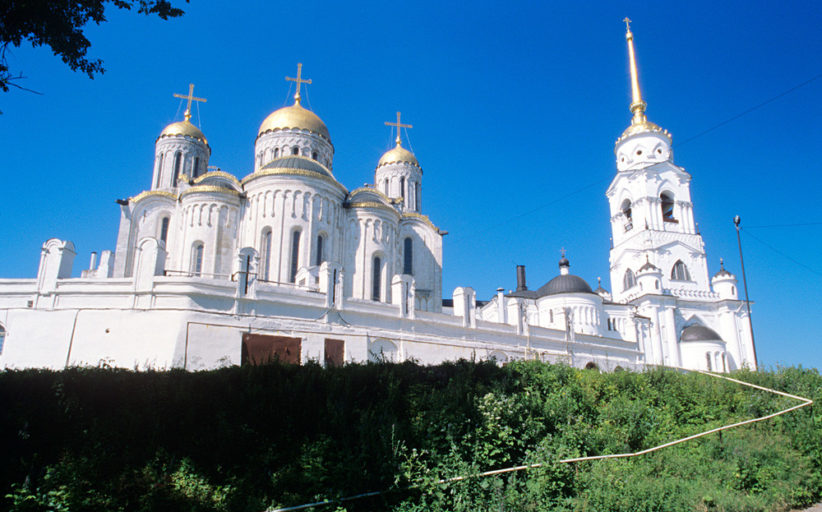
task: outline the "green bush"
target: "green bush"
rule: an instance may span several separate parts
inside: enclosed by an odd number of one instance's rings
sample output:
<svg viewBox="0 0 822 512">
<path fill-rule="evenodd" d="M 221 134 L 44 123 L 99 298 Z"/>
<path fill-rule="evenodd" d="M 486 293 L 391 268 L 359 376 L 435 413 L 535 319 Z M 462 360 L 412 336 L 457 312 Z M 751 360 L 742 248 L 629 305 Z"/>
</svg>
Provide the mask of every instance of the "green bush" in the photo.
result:
<svg viewBox="0 0 822 512">
<path fill-rule="evenodd" d="M 814 503 L 822 491 L 822 412 L 815 406 L 634 458 L 560 464 L 562 458 L 638 451 L 714 427 L 781 410 L 798 402 L 703 375 L 660 370 L 606 374 L 535 362 L 518 362 L 499 368 L 493 364 L 461 361 L 434 366 L 379 363 L 324 369 L 317 365 L 236 367 L 206 372 L 135 372 L 111 369 L 28 370 L 0 372 L 0 435 L 4 441 L 0 469 L 4 508 L 17 511 L 66 510 L 146 511 L 165 510 L 260 512 L 268 508 L 328 500 L 322 511 L 631 511 L 779 511 Z M 737 379 L 821 400 L 822 379 L 816 369 L 780 368 L 773 371 L 735 373 Z M 540 464 L 539 468 L 441 484 L 440 480 L 523 464 Z M 375 497 L 332 503 L 337 499 L 370 491 L 385 491 Z"/>
</svg>

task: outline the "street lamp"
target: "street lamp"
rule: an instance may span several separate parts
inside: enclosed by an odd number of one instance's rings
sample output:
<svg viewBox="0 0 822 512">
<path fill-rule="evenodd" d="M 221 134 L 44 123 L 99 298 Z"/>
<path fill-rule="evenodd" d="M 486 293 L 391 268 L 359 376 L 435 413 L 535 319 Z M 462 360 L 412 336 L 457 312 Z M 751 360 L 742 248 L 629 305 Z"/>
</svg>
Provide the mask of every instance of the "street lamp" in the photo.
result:
<svg viewBox="0 0 822 512">
<path fill-rule="evenodd" d="M 745 300 L 751 336 L 754 360 L 755 365 L 758 369 L 758 363 L 754 339 L 754 333 L 752 324 L 752 320 L 747 286 L 746 275 L 743 256 L 741 243 L 740 228 L 741 219 L 739 215 L 736 215 L 733 220 L 736 229 L 743 279 L 743 283 L 745 294 Z"/>
</svg>

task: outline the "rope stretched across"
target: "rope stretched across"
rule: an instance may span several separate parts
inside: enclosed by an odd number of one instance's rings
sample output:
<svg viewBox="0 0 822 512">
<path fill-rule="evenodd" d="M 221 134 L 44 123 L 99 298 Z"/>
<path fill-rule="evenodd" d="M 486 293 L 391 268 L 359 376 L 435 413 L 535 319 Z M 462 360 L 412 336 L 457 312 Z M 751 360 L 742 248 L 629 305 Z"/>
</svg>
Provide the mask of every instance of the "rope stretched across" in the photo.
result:
<svg viewBox="0 0 822 512">
<path fill-rule="evenodd" d="M 770 419 L 813 404 L 813 400 L 799 396 L 750 383 L 729 377 L 700 370 L 684 370 L 691 371 L 712 377 L 722 379 L 752 388 L 797 400 L 802 403 L 771 414 L 718 427 L 649 448 L 635 452 L 580 457 L 563 459 L 556 462 L 562 464 L 589 461 L 633 457 L 643 455 L 722 431 Z M 536 463 L 523 465 L 437 480 L 439 485 L 477 478 L 481 478 L 543 467 L 550 463 Z M 311 508 L 354 500 L 367 497 L 380 495 L 387 491 L 372 491 L 342 498 L 311 503 L 282 508 L 268 509 L 264 512 L 285 512 Z M 405 487 L 405 490 L 416 489 L 417 485 Z"/>
</svg>

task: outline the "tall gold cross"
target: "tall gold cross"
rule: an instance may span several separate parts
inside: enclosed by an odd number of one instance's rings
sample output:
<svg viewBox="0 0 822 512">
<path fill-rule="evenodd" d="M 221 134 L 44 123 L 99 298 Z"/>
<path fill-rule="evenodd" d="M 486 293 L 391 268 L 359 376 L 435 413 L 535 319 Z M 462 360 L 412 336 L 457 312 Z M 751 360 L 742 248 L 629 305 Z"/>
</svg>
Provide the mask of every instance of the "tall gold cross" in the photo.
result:
<svg viewBox="0 0 822 512">
<path fill-rule="evenodd" d="M 313 83 L 311 79 L 303 80 L 301 76 L 302 63 L 298 63 L 298 67 L 297 78 L 287 77 L 284 80 L 296 82 L 297 86 L 296 93 L 294 97 L 296 103 L 299 104 L 301 99 L 300 93 L 301 85 L 302 83 L 309 84 Z"/>
<path fill-rule="evenodd" d="M 397 129 L 397 133 L 396 142 L 398 146 L 401 145 L 400 128 L 413 128 L 413 126 L 409 124 L 401 124 L 401 114 L 398 110 L 397 115 L 397 123 L 385 122 L 385 125 L 391 126 L 395 126 Z"/>
<path fill-rule="evenodd" d="M 630 24 L 632 21 L 627 17 L 622 20 L 626 25 L 626 31 L 629 32 L 630 32 Z"/>
<path fill-rule="evenodd" d="M 189 92 L 187 96 L 174 93 L 173 96 L 178 98 L 187 99 L 187 105 L 185 113 L 185 120 L 189 121 L 191 117 L 191 107 L 192 101 L 205 102 L 208 101 L 204 98 L 193 97 L 194 84 L 190 82 L 189 87 Z"/>
</svg>

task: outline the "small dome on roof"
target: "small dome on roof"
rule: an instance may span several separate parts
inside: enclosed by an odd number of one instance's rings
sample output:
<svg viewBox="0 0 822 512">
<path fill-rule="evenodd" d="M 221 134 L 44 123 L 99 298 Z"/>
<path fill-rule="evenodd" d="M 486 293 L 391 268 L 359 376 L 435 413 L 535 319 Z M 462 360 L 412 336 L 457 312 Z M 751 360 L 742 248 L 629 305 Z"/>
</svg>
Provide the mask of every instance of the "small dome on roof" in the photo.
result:
<svg viewBox="0 0 822 512">
<path fill-rule="evenodd" d="M 719 271 L 714 275 L 714 279 L 719 278 L 735 278 L 735 276 L 724 268 L 724 259 L 720 257 L 720 271 Z"/>
<path fill-rule="evenodd" d="M 660 269 L 659 268 L 652 264 L 650 262 L 647 253 L 646 255 L 646 263 L 641 266 L 638 270 L 638 272 L 653 271 L 657 271 Z"/>
<path fill-rule="evenodd" d="M 537 290 L 538 297 L 543 297 L 548 295 L 552 295 L 568 293 L 594 293 L 590 286 L 585 280 L 578 276 L 569 274 L 570 261 L 565 257 L 564 249 L 559 263 L 560 271 L 560 275 L 554 278 Z"/>
<path fill-rule="evenodd" d="M 330 135 L 328 129 L 322 120 L 310 110 L 303 108 L 298 102 L 293 105 L 279 109 L 268 116 L 262 123 L 258 132 L 258 137 L 267 132 L 286 129 L 306 130 L 319 135 L 330 142 Z"/>
<path fill-rule="evenodd" d="M 622 141 L 632 136 L 644 133 L 657 133 L 666 137 L 670 142 L 671 136 L 668 131 L 662 128 L 654 123 L 647 120 L 648 119 L 644 119 L 640 122 L 632 123 L 622 134 L 617 141 L 617 144 Z"/>
<path fill-rule="evenodd" d="M 704 326 L 696 324 L 684 328 L 681 334 L 680 339 L 681 342 L 710 341 L 722 341 L 722 338 L 713 330 Z"/>
<path fill-rule="evenodd" d="M 205 136 L 201 130 L 195 126 L 187 119 L 183 121 L 173 123 L 164 128 L 158 138 L 173 136 L 187 136 L 199 140 L 204 143 L 208 144 Z"/>
<path fill-rule="evenodd" d="M 411 151 L 407 150 L 398 143 L 395 147 L 383 154 L 378 163 L 377 167 L 394 163 L 407 163 L 420 168 L 420 165 L 414 154 Z"/>
</svg>

